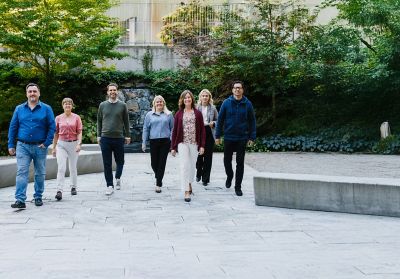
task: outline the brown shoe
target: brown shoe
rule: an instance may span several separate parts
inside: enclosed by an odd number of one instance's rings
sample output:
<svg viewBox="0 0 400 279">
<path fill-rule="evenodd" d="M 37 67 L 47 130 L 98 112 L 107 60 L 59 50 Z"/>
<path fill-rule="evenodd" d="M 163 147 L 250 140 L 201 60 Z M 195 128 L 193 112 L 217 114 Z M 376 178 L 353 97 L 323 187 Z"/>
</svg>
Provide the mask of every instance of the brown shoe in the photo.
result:
<svg viewBox="0 0 400 279">
<path fill-rule="evenodd" d="M 190 202 L 191 200 L 190 196 L 190 192 L 189 191 L 185 191 L 185 196 L 184 201 L 186 202 Z"/>
</svg>

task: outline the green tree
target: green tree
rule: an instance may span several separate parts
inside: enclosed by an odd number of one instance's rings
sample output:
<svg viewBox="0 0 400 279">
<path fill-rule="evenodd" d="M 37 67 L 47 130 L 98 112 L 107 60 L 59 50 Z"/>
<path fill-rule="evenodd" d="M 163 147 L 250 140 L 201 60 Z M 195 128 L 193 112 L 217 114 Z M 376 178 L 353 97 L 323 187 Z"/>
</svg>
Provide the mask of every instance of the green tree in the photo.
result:
<svg viewBox="0 0 400 279">
<path fill-rule="evenodd" d="M 117 44 L 120 32 L 105 13 L 113 4 L 112 0 L 81 0 L 77 1 L 67 0 L 0 0 L 0 46 L 4 49 L 0 53 L 0 57 L 31 66 L 43 75 L 46 85 L 44 89 L 48 91 L 55 74 L 60 71 L 72 69 L 78 67 L 91 67 L 95 61 L 107 58 L 120 58 L 124 55 L 113 50 Z"/>
</svg>

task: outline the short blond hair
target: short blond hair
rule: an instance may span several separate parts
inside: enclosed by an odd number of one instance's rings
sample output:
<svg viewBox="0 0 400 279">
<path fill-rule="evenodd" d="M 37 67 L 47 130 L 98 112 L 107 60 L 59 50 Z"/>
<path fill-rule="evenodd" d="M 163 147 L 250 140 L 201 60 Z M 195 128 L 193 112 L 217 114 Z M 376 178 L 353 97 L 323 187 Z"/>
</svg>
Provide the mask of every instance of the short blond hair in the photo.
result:
<svg viewBox="0 0 400 279">
<path fill-rule="evenodd" d="M 75 106 L 73 100 L 72 99 L 67 97 L 68 98 L 65 98 L 63 99 L 61 105 L 62 103 L 62 106 L 66 103 L 68 102 L 71 103 L 72 107 L 74 107 Z"/>
</svg>

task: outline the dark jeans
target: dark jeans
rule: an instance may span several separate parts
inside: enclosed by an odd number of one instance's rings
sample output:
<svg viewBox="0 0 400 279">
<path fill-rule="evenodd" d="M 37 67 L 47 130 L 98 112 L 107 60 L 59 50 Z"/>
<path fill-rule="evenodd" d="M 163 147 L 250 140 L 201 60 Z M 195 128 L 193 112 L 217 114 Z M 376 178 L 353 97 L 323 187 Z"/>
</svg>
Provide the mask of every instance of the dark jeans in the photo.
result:
<svg viewBox="0 0 400 279">
<path fill-rule="evenodd" d="M 209 183 L 210 179 L 210 175 L 212 166 L 212 162 L 214 143 L 214 137 L 213 137 L 211 128 L 209 126 L 205 126 L 206 134 L 206 138 L 205 151 L 203 155 L 199 155 L 197 159 L 196 166 L 197 171 L 196 176 L 197 178 L 201 178 L 202 182 Z"/>
<path fill-rule="evenodd" d="M 112 153 L 114 153 L 114 157 L 116 164 L 116 169 L 115 178 L 118 179 L 121 177 L 124 163 L 124 146 L 125 138 L 117 138 L 101 137 L 100 145 L 102 153 L 104 172 L 105 177 L 107 186 L 114 186 L 113 182 L 112 163 Z"/>
<path fill-rule="evenodd" d="M 244 166 L 245 152 L 247 141 L 230 141 L 224 140 L 224 164 L 225 170 L 227 177 L 227 179 L 231 181 L 233 178 L 232 160 L 233 152 L 236 152 L 236 167 L 235 184 L 235 188 L 241 188 L 241 184 L 243 179 L 244 170 Z"/>
<path fill-rule="evenodd" d="M 156 186 L 158 186 L 162 187 L 162 181 L 164 176 L 166 163 L 171 143 L 169 138 L 162 138 L 158 139 L 150 139 L 150 145 L 151 165 L 155 175 L 156 181 Z"/>
</svg>

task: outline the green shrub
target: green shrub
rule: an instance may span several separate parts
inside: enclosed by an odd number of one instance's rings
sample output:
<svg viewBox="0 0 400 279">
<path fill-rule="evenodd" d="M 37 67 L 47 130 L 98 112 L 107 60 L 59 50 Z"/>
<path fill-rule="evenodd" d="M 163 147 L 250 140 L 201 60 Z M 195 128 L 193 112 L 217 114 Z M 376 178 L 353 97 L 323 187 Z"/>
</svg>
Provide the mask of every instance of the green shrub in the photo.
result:
<svg viewBox="0 0 400 279">
<path fill-rule="evenodd" d="M 382 139 L 373 146 L 373 152 L 383 154 L 400 154 L 400 140 L 399 136 L 393 135 L 391 135 L 387 137 L 383 139 Z"/>
</svg>

